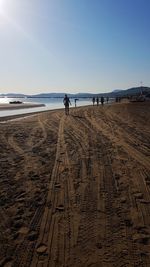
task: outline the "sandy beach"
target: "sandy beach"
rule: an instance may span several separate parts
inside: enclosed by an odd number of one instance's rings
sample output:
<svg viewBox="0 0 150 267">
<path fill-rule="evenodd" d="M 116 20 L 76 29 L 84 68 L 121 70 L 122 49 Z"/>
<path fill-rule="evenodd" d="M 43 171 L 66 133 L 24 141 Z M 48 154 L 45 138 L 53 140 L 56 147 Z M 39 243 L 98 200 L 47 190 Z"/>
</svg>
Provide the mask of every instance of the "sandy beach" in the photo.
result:
<svg viewBox="0 0 150 267">
<path fill-rule="evenodd" d="M 118 267 L 146 267 L 150 266 L 150 103 L 122 103 L 100 106 L 75 108 L 71 109 L 69 117 L 65 115 L 63 110 L 42 112 L 33 116 L 0 124 L 0 240 L 0 266 L 7 267 Z"/>
</svg>

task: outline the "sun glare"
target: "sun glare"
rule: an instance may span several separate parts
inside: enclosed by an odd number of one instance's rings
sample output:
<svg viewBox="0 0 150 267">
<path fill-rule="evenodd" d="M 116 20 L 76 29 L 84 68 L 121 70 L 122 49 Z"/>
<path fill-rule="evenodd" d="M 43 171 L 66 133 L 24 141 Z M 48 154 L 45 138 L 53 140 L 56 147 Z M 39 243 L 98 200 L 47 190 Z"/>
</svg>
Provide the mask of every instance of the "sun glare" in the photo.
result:
<svg viewBox="0 0 150 267">
<path fill-rule="evenodd" d="M 6 4 L 5 0 L 0 0 L 0 12 L 2 13 L 4 10 L 5 2 Z"/>
</svg>

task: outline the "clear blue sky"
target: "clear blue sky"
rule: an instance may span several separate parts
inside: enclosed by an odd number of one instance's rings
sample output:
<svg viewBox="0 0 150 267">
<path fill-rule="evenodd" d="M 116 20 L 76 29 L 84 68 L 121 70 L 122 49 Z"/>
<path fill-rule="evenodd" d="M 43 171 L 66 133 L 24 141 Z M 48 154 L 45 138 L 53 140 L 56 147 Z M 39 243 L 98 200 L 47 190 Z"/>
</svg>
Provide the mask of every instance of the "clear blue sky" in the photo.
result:
<svg viewBox="0 0 150 267">
<path fill-rule="evenodd" d="M 107 92 L 114 89 L 127 88 L 140 85 L 140 81 L 143 81 L 143 85 L 150 86 L 150 0 L 0 0 L 0 93 L 18 92 L 22 93 L 31 94 L 42 92 L 96 92 Z"/>
</svg>

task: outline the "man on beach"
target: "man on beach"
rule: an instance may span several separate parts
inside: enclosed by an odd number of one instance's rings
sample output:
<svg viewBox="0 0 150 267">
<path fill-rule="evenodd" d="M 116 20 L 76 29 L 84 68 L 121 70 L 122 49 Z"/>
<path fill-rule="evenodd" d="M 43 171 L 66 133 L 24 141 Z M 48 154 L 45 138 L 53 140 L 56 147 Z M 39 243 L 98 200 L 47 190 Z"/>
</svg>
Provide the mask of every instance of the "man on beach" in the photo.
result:
<svg viewBox="0 0 150 267">
<path fill-rule="evenodd" d="M 95 97 L 92 98 L 93 105 L 94 107 L 95 101 Z"/>
<path fill-rule="evenodd" d="M 96 98 L 97 106 L 99 105 L 99 97 Z"/>
<path fill-rule="evenodd" d="M 104 102 L 104 98 L 105 97 L 101 96 L 101 103 L 103 106 Z"/>
<path fill-rule="evenodd" d="M 71 103 L 69 98 L 66 93 L 65 96 L 63 100 L 63 102 L 65 106 L 65 114 L 68 115 L 69 115 L 69 103 L 71 106 Z"/>
</svg>

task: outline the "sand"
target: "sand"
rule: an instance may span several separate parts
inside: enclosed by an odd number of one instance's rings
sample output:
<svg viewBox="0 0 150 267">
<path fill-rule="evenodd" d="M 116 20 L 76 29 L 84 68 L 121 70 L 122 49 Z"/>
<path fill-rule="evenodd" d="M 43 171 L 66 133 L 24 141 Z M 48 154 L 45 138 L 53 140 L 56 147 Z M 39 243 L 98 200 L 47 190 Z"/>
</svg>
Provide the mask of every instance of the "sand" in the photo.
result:
<svg viewBox="0 0 150 267">
<path fill-rule="evenodd" d="M 124 103 L 95 107 L 84 107 L 71 110 L 70 116 L 65 116 L 63 111 L 54 111 L 44 112 L 25 119 L 0 124 L 0 252 L 0 266 L 45 267 L 66 267 L 119 267 L 123 266 L 140 267 L 150 266 L 150 138 L 150 103 Z"/>
<path fill-rule="evenodd" d="M 5 103 L 7 104 L 3 103 L 0 103 L 0 111 L 9 110 L 13 110 L 20 109 L 29 108 L 42 107 L 46 105 L 44 104 L 28 103 L 15 104 L 13 104 Z"/>
</svg>

